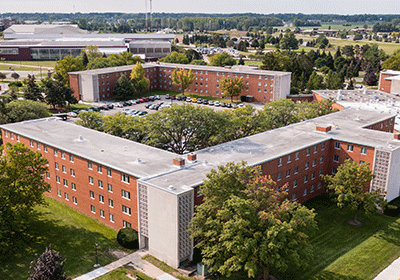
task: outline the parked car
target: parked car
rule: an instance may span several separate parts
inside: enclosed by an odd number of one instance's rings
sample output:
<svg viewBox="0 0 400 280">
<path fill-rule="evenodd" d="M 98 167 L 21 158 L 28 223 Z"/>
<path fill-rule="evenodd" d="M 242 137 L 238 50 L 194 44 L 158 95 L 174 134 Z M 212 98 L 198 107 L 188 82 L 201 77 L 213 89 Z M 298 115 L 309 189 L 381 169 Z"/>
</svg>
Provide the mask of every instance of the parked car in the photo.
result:
<svg viewBox="0 0 400 280">
<path fill-rule="evenodd" d="M 192 101 L 192 103 L 197 103 L 197 98 L 193 98 Z"/>
<path fill-rule="evenodd" d="M 177 96 L 176 99 L 178 101 L 182 101 L 182 96 Z"/>
<path fill-rule="evenodd" d="M 187 97 L 185 101 L 188 102 L 192 102 L 192 99 L 189 97 Z"/>
<path fill-rule="evenodd" d="M 165 97 L 165 99 L 170 99 L 170 95 L 168 94 L 166 94 Z"/>
<path fill-rule="evenodd" d="M 232 104 L 231 103 L 227 103 L 226 107 L 228 108 L 232 108 Z"/>
<path fill-rule="evenodd" d="M 99 107 L 94 106 L 89 108 L 88 107 L 88 111 L 92 111 L 99 112 L 100 111 Z"/>
<path fill-rule="evenodd" d="M 125 107 L 124 106 L 122 102 L 119 103 L 118 102 L 116 107 L 121 108 Z"/>
<path fill-rule="evenodd" d="M 125 106 L 130 106 L 133 104 L 129 101 L 124 101 L 123 104 Z"/>
<path fill-rule="evenodd" d="M 223 102 L 219 105 L 221 105 L 221 107 L 226 107 L 227 106 L 225 102 Z"/>
<path fill-rule="evenodd" d="M 151 107 L 153 104 L 149 103 L 145 105 L 145 109 L 146 107 L 147 109 Z"/>
<path fill-rule="evenodd" d="M 108 106 L 106 105 L 102 105 L 98 108 L 101 110 L 109 110 Z"/>
<path fill-rule="evenodd" d="M 77 116 L 78 115 L 74 112 L 68 112 L 67 115 L 69 117 L 76 118 Z"/>
<path fill-rule="evenodd" d="M 138 104 L 138 100 L 130 100 L 132 106 L 133 105 Z"/>
<path fill-rule="evenodd" d="M 202 103 L 202 104 L 206 105 L 210 102 L 206 99 L 204 99 Z"/>
<path fill-rule="evenodd" d="M 218 101 L 215 101 L 214 104 L 214 106 L 218 107 L 222 104 Z"/>
<path fill-rule="evenodd" d="M 171 94 L 170 99 L 175 100 L 176 98 L 176 96 L 175 95 L 172 95 Z"/>
<path fill-rule="evenodd" d="M 148 102 L 150 100 L 146 97 L 142 97 L 142 99 L 145 101 L 143 102 Z"/>
<path fill-rule="evenodd" d="M 105 106 L 107 106 L 109 110 L 110 108 L 110 110 L 114 108 L 114 105 L 112 104 L 108 104 Z"/>
<path fill-rule="evenodd" d="M 238 107 L 238 105 L 237 104 L 233 104 L 232 107 L 233 109 L 237 109 Z"/>
<path fill-rule="evenodd" d="M 203 100 L 202 98 L 198 98 L 197 103 L 198 104 L 202 104 Z"/>
<path fill-rule="evenodd" d="M 160 95 L 156 95 L 153 97 L 157 100 L 160 100 L 161 99 Z"/>
<path fill-rule="evenodd" d="M 214 103 L 211 99 L 208 103 L 208 105 L 213 106 L 214 104 Z"/>
<path fill-rule="evenodd" d="M 242 103 L 238 105 L 238 108 L 242 108 L 245 107 L 245 104 Z"/>
<path fill-rule="evenodd" d="M 149 101 L 154 101 L 155 99 L 155 97 L 154 96 L 150 96 L 148 97 L 147 97 Z"/>
</svg>

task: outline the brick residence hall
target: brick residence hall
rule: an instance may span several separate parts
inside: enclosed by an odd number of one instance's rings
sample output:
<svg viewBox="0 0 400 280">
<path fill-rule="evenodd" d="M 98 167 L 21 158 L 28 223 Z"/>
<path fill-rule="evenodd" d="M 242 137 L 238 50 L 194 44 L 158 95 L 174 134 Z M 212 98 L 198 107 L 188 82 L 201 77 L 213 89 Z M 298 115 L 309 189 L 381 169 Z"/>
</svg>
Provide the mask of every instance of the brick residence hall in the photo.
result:
<svg viewBox="0 0 400 280">
<path fill-rule="evenodd" d="M 263 175 L 270 175 L 280 188 L 287 184 L 288 199 L 302 202 L 325 192 L 320 174 L 335 174 L 339 165 L 349 157 L 359 163 L 368 162 L 377 176 L 370 184 L 371 190 L 380 189 L 387 192 L 387 200 L 390 201 L 399 196 L 400 186 L 400 135 L 393 132 L 395 114 L 350 108 L 341 111 L 204 149 L 184 156 L 93 130 L 52 117 L 48 118 L 1 125 L 3 141 L 12 143 L 21 142 L 34 151 L 38 151 L 49 160 L 49 171 L 44 178 L 53 187 L 47 195 L 76 209 L 116 229 L 131 227 L 138 231 L 140 248 L 147 248 L 152 255 L 176 268 L 183 262 L 192 259 L 193 242 L 186 230 L 196 205 L 201 204 L 202 196 L 199 189 L 210 170 L 226 163 L 246 161 L 250 166 L 261 166 Z"/>
</svg>

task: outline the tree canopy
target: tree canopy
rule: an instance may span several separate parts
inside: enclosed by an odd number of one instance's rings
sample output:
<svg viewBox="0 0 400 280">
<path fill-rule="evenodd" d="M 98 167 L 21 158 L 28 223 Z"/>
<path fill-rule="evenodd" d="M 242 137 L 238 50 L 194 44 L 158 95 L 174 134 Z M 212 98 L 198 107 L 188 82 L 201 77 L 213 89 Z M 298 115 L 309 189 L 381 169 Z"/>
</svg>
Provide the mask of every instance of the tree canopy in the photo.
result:
<svg viewBox="0 0 400 280">
<path fill-rule="evenodd" d="M 114 88 L 113 92 L 118 98 L 123 99 L 129 99 L 134 94 L 135 88 L 125 75 L 121 75 L 121 76 L 117 81 Z"/>
<path fill-rule="evenodd" d="M 62 59 L 58 60 L 57 63 L 54 68 L 56 72 L 60 73 L 62 75 L 64 84 L 68 86 L 69 86 L 69 77 L 68 72 L 72 72 L 85 70 L 85 68 L 83 64 L 81 59 L 78 57 L 67 56 Z"/>
<path fill-rule="evenodd" d="M 400 52 L 398 52 L 398 53 L 391 56 L 386 60 L 384 62 L 382 65 L 382 69 L 386 69 L 400 71 Z"/>
<path fill-rule="evenodd" d="M 233 97 L 238 97 L 244 88 L 243 80 L 244 79 L 240 78 L 235 77 L 237 78 L 222 78 L 220 81 L 220 88 L 224 95 L 231 98 L 232 103 L 233 101 Z"/>
<path fill-rule="evenodd" d="M 237 60 L 233 59 L 233 57 L 227 53 L 225 52 L 221 52 L 223 53 L 217 53 L 209 57 L 211 67 L 212 66 L 220 66 L 220 67 L 236 65 L 237 64 Z"/>
<path fill-rule="evenodd" d="M 173 71 L 172 76 L 172 80 L 174 85 L 180 86 L 180 89 L 181 87 L 183 93 L 193 82 L 196 76 L 192 71 L 191 69 L 188 71 L 184 69 L 179 69 L 177 68 Z"/>
<path fill-rule="evenodd" d="M 149 89 L 150 85 L 150 83 L 149 79 L 147 79 L 145 75 L 145 71 L 141 63 L 142 62 L 136 62 L 136 65 L 132 68 L 131 77 L 131 81 L 133 85 L 135 90 L 140 91 L 141 91 Z"/>
<path fill-rule="evenodd" d="M 0 158 L 0 241 L 0 251 L 4 250 L 10 243 L 16 234 L 20 233 L 24 225 L 24 221 L 36 205 L 44 204 L 43 192 L 50 190 L 50 185 L 44 181 L 44 175 L 48 168 L 46 165 L 48 163 L 47 159 L 43 158 L 40 152 L 34 152 L 27 148 L 24 144 L 20 143 L 12 144 L 6 142 L 5 152 Z"/>
<path fill-rule="evenodd" d="M 28 100 L 15 100 L 4 104 L 4 109 L 0 111 L 0 122 L 5 123 L 11 123 L 34 119 L 42 118 L 50 116 L 50 114 L 47 107 L 44 103 L 36 101 Z"/>
<path fill-rule="evenodd" d="M 233 273 L 242 270 L 246 271 L 249 277 L 255 278 L 262 272 L 262 279 L 269 279 L 270 270 L 284 271 L 290 266 L 296 266 L 307 265 L 312 258 L 312 251 L 308 236 L 317 229 L 314 212 L 299 204 L 284 199 L 287 193 L 283 191 L 277 191 L 275 184 L 270 178 L 260 175 L 260 168 L 246 167 L 244 163 L 239 164 L 229 163 L 225 166 L 219 166 L 217 170 L 211 170 L 203 184 L 200 188 L 200 192 L 203 196 L 203 203 L 197 207 L 189 227 L 192 237 L 198 243 L 194 246 L 201 250 L 204 263 L 210 266 L 212 271 L 216 271 L 228 277 Z"/>
<path fill-rule="evenodd" d="M 189 64 L 189 62 L 190 62 L 188 58 L 185 54 L 176 52 L 177 51 L 172 51 L 171 54 L 170 54 L 165 57 L 158 60 L 161 62 L 170 63 L 185 64 Z"/>
<path fill-rule="evenodd" d="M 354 224 L 361 224 L 357 219 L 358 210 L 364 209 L 367 214 L 374 212 L 377 208 L 377 206 L 383 207 L 385 206 L 384 195 L 380 190 L 368 191 L 368 184 L 375 176 L 373 172 L 369 167 L 369 163 L 364 163 L 360 164 L 348 158 L 343 164 L 339 166 L 335 175 L 324 175 L 323 178 L 326 182 L 328 187 L 335 192 L 338 207 L 342 208 L 346 206 L 355 211 Z"/>
</svg>

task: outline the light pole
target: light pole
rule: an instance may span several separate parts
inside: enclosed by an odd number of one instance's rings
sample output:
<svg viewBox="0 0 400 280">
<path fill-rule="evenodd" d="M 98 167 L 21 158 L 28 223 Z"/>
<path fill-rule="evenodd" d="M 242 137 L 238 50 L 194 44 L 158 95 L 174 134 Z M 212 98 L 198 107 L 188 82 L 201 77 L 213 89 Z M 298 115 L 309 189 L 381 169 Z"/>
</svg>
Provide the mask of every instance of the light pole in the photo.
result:
<svg viewBox="0 0 400 280">
<path fill-rule="evenodd" d="M 95 268 L 100 267 L 100 264 L 98 262 L 98 245 L 99 244 L 95 243 L 95 251 L 96 263 L 94 265 Z"/>
</svg>

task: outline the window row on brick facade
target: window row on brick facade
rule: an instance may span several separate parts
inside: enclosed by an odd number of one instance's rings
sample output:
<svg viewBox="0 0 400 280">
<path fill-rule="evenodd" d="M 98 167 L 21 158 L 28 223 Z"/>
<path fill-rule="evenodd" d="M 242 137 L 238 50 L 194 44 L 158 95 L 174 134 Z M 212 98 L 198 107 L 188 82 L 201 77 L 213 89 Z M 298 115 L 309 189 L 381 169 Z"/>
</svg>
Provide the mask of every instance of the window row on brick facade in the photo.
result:
<svg viewBox="0 0 400 280">
<path fill-rule="evenodd" d="M 354 150 L 354 145 L 352 144 L 347 144 L 346 150 L 349 152 L 353 152 Z M 368 149 L 365 147 L 361 147 L 360 153 L 364 155 L 368 155 L 367 154 Z M 334 146 L 336 150 L 337 149 L 340 150 L 342 145 L 341 146 L 341 142 L 335 142 Z"/>
<path fill-rule="evenodd" d="M 287 155 L 286 158 L 286 163 L 289 164 L 292 162 L 292 155 Z M 282 166 L 284 162 L 284 158 L 282 157 L 278 159 L 278 167 Z M 300 151 L 294 154 L 294 160 L 296 161 L 300 159 Z M 311 154 L 311 148 L 308 148 L 304 151 L 306 152 L 306 156 L 310 156 Z M 318 152 L 318 147 L 317 145 L 312 148 L 314 154 Z M 321 150 L 322 152 L 325 148 L 325 143 L 321 143 Z M 323 155 L 320 160 L 321 164 L 323 161 Z M 317 165 L 316 164 L 316 161 L 314 165 L 314 160 L 313 162 L 313 166 Z"/>
</svg>

